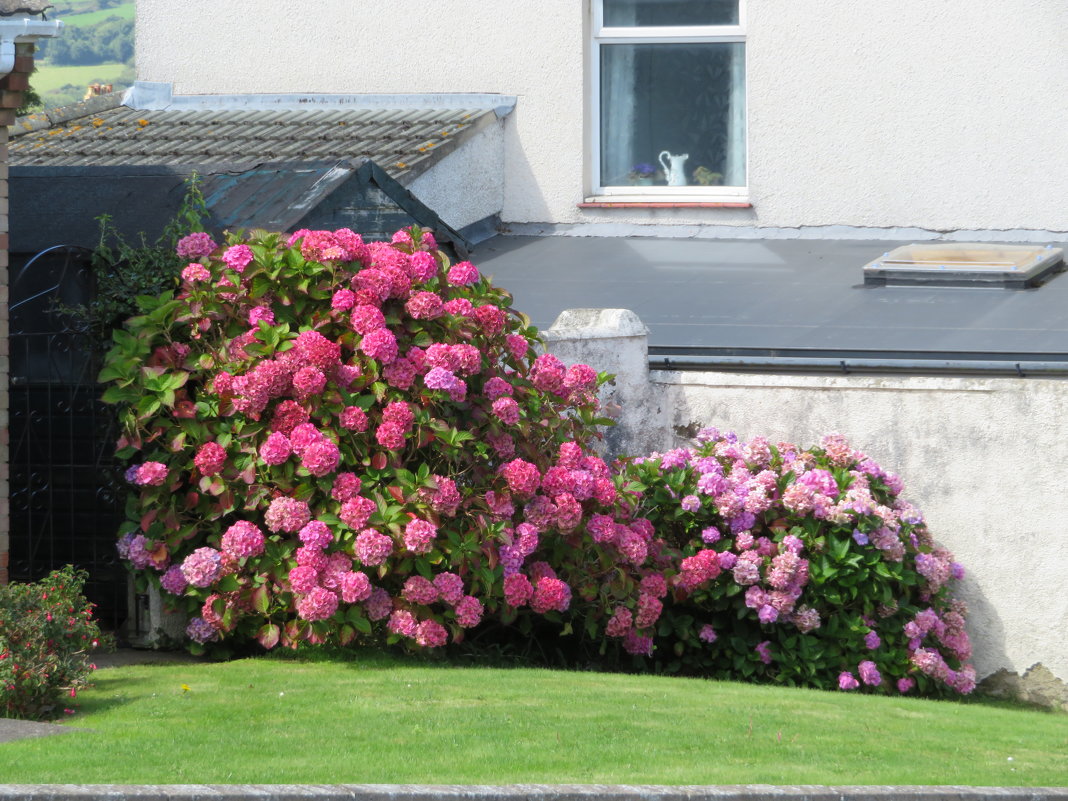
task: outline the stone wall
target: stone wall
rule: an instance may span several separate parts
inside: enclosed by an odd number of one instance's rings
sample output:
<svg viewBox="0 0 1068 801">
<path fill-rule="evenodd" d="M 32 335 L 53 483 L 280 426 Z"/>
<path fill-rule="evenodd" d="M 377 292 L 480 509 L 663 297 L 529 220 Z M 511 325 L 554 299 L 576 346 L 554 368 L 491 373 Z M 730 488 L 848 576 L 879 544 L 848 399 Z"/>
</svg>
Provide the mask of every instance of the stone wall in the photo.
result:
<svg viewBox="0 0 1068 801">
<path fill-rule="evenodd" d="M 648 371 L 646 330 L 633 312 L 618 310 L 569 310 L 545 333 L 550 350 L 567 362 L 580 361 L 619 375 L 603 401 L 619 408 L 618 425 L 606 437 L 612 453 L 641 454 L 682 445 L 699 427 L 713 425 L 746 438 L 759 435 L 804 446 L 817 444 L 822 435 L 836 431 L 905 482 L 904 496 L 923 510 L 934 537 L 952 551 L 967 570 L 959 592 L 970 608 L 969 625 L 976 669 L 991 690 L 1068 708 L 1068 639 L 1068 595 L 1064 591 L 1064 576 L 1068 574 L 1068 495 L 1063 488 L 1062 466 L 1068 459 L 1068 431 L 1058 413 L 1068 406 L 1068 381 L 1059 379 L 965 377 L 961 376 L 782 375 L 762 373 Z"/>
</svg>

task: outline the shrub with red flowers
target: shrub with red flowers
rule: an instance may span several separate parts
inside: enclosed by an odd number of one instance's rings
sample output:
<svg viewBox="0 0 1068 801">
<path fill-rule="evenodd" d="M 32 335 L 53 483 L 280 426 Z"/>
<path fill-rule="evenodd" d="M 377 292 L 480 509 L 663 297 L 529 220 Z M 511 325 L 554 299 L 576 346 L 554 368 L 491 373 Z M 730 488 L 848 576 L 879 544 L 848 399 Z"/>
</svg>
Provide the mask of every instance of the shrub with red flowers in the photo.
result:
<svg viewBox="0 0 1068 801">
<path fill-rule="evenodd" d="M 920 512 L 899 497 L 903 483 L 836 434 L 823 438 L 821 446 L 805 450 L 787 442 L 774 445 L 759 437 L 746 442 L 711 428 L 700 432 L 696 446 L 640 459 L 628 467 L 629 488 L 643 494 L 641 509 L 676 556 L 666 591 L 662 584 L 654 594 L 668 599 L 657 626 L 656 647 L 674 661 L 670 667 L 706 674 L 848 690 L 861 688 L 886 692 L 971 692 L 976 682 L 962 604 L 949 596 L 950 583 L 964 574 L 949 552 L 935 544 Z M 630 621 L 631 610 L 622 607 L 614 620 Z"/>
<path fill-rule="evenodd" d="M 0 586 L 0 716 L 31 719 L 54 718 L 71 709 L 78 691 L 85 687 L 93 669 L 89 656 L 100 643 L 101 633 L 93 616 L 93 607 L 81 593 L 87 575 L 68 566 L 33 584 L 14 583 Z"/>
<path fill-rule="evenodd" d="M 610 469 L 589 448 L 598 424 L 596 389 L 604 378 L 585 365 L 566 366 L 549 354 L 538 355 L 536 331 L 510 307 L 510 297 L 466 262 L 451 264 L 428 232 L 400 231 L 391 243 L 365 242 L 351 231 L 300 231 L 289 237 L 260 232 L 219 245 L 202 233 L 178 245 L 190 263 L 176 292 L 140 300 L 143 312 L 118 332 L 100 379 L 110 383 L 104 399 L 120 405 L 123 432 L 118 453 L 132 462 L 126 476 L 135 488 L 118 548 L 140 579 L 159 585 L 172 605 L 186 612 L 193 649 L 255 638 L 265 647 L 334 641 L 343 644 L 375 634 L 427 648 L 455 641 L 490 617 L 528 631 L 534 616 L 560 628 L 581 620 L 583 636 L 598 638 L 611 608 L 634 595 L 651 545 L 651 526 L 627 522 Z M 587 522 L 608 520 L 613 536 L 595 541 Z"/>
</svg>

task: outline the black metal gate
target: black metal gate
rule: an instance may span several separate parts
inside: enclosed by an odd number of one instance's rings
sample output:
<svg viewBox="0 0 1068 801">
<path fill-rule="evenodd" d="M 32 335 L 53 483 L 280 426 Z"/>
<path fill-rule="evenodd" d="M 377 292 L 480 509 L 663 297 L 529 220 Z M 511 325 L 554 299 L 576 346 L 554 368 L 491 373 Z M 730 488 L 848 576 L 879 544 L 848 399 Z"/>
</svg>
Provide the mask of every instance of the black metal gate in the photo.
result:
<svg viewBox="0 0 1068 801">
<path fill-rule="evenodd" d="M 99 400 L 102 390 L 95 380 L 100 368 L 101 348 L 86 331 L 76 330 L 69 317 L 56 311 L 57 304 L 68 306 L 86 303 L 93 294 L 88 250 L 71 246 L 58 246 L 41 252 L 10 274 L 10 576 L 13 581 L 34 581 L 69 563 L 89 572 L 85 595 L 96 604 L 101 625 L 115 632 L 127 617 L 127 579 L 114 547 L 125 493 L 120 470 L 113 458 L 116 426 L 110 409 Z"/>
</svg>

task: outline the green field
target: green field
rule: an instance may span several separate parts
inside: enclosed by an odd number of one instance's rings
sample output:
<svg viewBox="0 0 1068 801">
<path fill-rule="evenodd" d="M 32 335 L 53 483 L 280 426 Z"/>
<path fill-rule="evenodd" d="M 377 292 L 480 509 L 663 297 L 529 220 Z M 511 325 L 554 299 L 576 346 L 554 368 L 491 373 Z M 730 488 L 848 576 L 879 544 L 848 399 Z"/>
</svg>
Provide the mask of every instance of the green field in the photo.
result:
<svg viewBox="0 0 1068 801">
<path fill-rule="evenodd" d="M 111 17 L 117 17 L 124 20 L 134 20 L 135 10 L 134 2 L 130 3 L 112 8 L 89 12 L 67 15 L 59 11 L 53 11 L 50 16 L 63 21 L 65 25 L 75 27 L 89 26 L 103 21 Z"/>
<path fill-rule="evenodd" d="M 63 721 L 76 730 L 66 735 L 4 743 L 2 781 L 14 783 L 259 783 L 404 783 L 851 784 L 1068 785 L 1068 715 L 986 701 L 954 702 L 817 691 L 680 678 L 540 670 L 460 667 L 366 653 L 350 661 L 311 662 L 269 657 L 218 663 L 129 666 L 99 671 L 95 688 L 81 694 L 81 711 Z"/>
<path fill-rule="evenodd" d="M 84 90 L 92 82 L 112 83 L 128 65 L 120 63 L 108 63 L 104 64 L 80 66 L 54 66 L 39 63 L 37 72 L 31 77 L 31 84 L 42 96 L 60 89 L 66 85 L 73 85 Z"/>
</svg>

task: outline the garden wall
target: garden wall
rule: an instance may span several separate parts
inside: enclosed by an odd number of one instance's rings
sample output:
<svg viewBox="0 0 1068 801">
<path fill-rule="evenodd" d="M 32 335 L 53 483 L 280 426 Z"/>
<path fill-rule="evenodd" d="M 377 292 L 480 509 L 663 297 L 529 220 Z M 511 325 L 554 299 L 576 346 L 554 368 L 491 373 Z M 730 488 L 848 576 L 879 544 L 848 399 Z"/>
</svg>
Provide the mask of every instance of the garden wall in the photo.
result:
<svg viewBox="0 0 1068 801">
<path fill-rule="evenodd" d="M 646 328 L 631 311 L 610 309 L 565 311 L 546 334 L 551 352 L 568 361 L 582 361 L 619 375 L 604 402 L 619 405 L 619 425 L 607 435 L 607 446 L 613 453 L 640 453 L 677 447 L 700 427 L 713 425 L 746 438 L 757 435 L 801 445 L 816 445 L 823 434 L 837 431 L 886 468 L 904 478 L 904 496 L 924 511 L 934 538 L 952 550 L 967 572 L 960 591 L 970 608 L 969 627 L 975 650 L 974 663 L 980 677 L 988 677 L 987 687 L 1047 704 L 1068 706 L 1068 643 L 1063 634 L 1068 628 L 1068 500 L 1062 466 L 1068 461 L 1068 430 L 1058 413 L 1068 407 L 1068 380 L 952 377 L 778 375 L 758 373 L 648 371 Z"/>
</svg>

